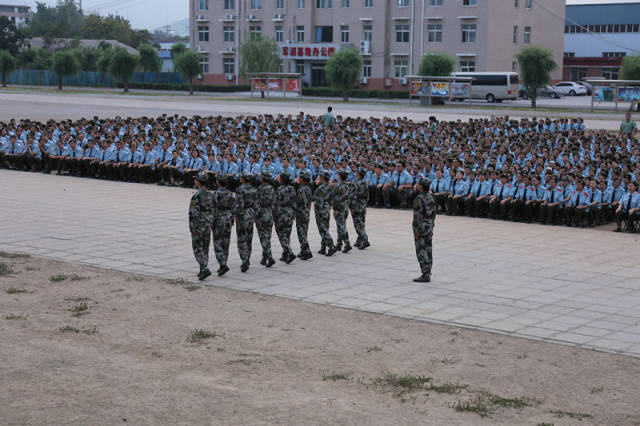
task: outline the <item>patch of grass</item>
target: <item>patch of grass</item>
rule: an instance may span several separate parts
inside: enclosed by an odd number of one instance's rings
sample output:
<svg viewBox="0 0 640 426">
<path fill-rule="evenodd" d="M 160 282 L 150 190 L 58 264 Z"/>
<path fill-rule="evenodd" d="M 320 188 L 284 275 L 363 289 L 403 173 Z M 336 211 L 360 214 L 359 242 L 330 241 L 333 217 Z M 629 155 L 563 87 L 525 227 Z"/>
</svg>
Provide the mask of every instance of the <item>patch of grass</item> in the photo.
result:
<svg viewBox="0 0 640 426">
<path fill-rule="evenodd" d="M 398 396 L 419 390 L 427 390 L 433 379 L 429 377 L 409 374 L 402 375 L 386 374 L 383 376 L 375 379 L 375 384 L 382 386 L 386 386 L 394 388 L 398 392 Z"/>
<path fill-rule="evenodd" d="M 475 400 L 459 401 L 452 407 L 458 412 L 469 412 L 474 413 L 479 415 L 483 418 L 489 416 L 491 412 L 491 408 L 485 398 L 478 397 Z"/>
<path fill-rule="evenodd" d="M 553 410 L 549 412 L 559 418 L 568 417 L 572 419 L 578 420 L 582 421 L 581 420 L 585 418 L 590 418 L 593 417 L 589 414 L 587 413 L 580 413 L 572 412 L 561 410 Z"/>
<path fill-rule="evenodd" d="M 28 266 L 25 269 L 25 271 L 39 271 L 40 269 L 41 268 Z"/>
<path fill-rule="evenodd" d="M 90 277 L 82 276 L 81 276 L 77 274 L 74 274 L 70 276 L 71 281 L 77 281 L 88 280 L 89 278 Z"/>
<path fill-rule="evenodd" d="M 217 332 L 210 332 L 203 329 L 195 329 L 191 331 L 191 332 L 188 340 L 193 343 L 198 343 L 208 339 L 222 336 L 222 334 Z"/>
<path fill-rule="evenodd" d="M 367 353 L 376 352 L 381 352 L 383 350 L 382 348 L 377 346 L 372 346 L 374 347 L 367 348 L 366 351 Z"/>
<path fill-rule="evenodd" d="M 97 333 L 97 329 L 96 326 L 92 326 L 94 327 L 87 329 L 83 329 L 82 332 L 83 333 L 87 335 L 93 335 Z"/>
<path fill-rule="evenodd" d="M 69 277 L 67 275 L 63 274 L 56 274 L 58 275 L 53 275 L 49 276 L 49 281 L 54 283 L 57 282 L 61 282 L 67 280 Z"/>
<path fill-rule="evenodd" d="M 9 275 L 14 274 L 14 272 L 9 265 L 3 262 L 0 262 L 0 277 Z"/>
<path fill-rule="evenodd" d="M 8 294 L 14 294 L 27 293 L 27 290 L 26 290 L 22 288 L 19 289 L 19 288 L 10 287 L 7 291 Z"/>
<path fill-rule="evenodd" d="M 67 301 L 80 302 L 85 302 L 90 300 L 90 298 L 86 297 L 77 297 L 75 298 L 66 298 L 63 300 Z"/>
<path fill-rule="evenodd" d="M 594 386 L 593 388 L 592 386 L 591 392 L 592 394 L 597 393 L 604 391 L 604 387 L 602 386 Z"/>
<path fill-rule="evenodd" d="M 488 393 L 484 392 L 475 399 L 464 401 L 459 401 L 452 406 L 456 411 L 463 412 L 472 412 L 484 417 L 488 417 L 498 408 L 523 408 L 531 405 L 528 399 L 523 397 L 515 398 L 506 398 Z"/>
<path fill-rule="evenodd" d="M 87 303 L 86 302 L 82 302 L 82 303 L 77 304 L 68 310 L 71 312 L 73 317 L 79 317 L 85 315 L 89 313 L 88 310 L 89 308 Z"/>
<path fill-rule="evenodd" d="M 351 380 L 351 372 L 339 372 L 341 373 L 327 374 L 322 373 L 322 380 L 325 381 Z"/>
<path fill-rule="evenodd" d="M 552 423 L 539 423 L 535 426 L 554 426 L 554 424 Z"/>
<path fill-rule="evenodd" d="M 7 320 L 26 320 L 26 317 L 24 316 L 17 315 L 13 314 L 9 314 L 5 316 L 6 321 Z"/>
<path fill-rule="evenodd" d="M 60 326 L 59 331 L 64 332 L 68 332 L 79 333 L 80 331 L 81 330 L 76 327 L 67 325 L 68 326 L 61 327 Z"/>
<path fill-rule="evenodd" d="M 183 278 L 178 278 L 174 279 L 167 279 L 167 281 L 166 282 L 171 285 L 183 285 L 189 283 Z"/>
<path fill-rule="evenodd" d="M 144 278 L 139 276 L 128 276 L 126 279 L 127 283 L 128 282 L 134 281 L 139 282 L 144 280 Z"/>
<path fill-rule="evenodd" d="M 512 399 L 508 398 L 504 398 L 496 395 L 489 395 L 489 401 L 492 405 L 507 408 L 522 408 L 526 407 L 530 405 L 526 399 L 521 397 Z"/>
<path fill-rule="evenodd" d="M 32 256 L 25 254 L 9 253 L 2 251 L 0 251 L 0 258 L 16 259 L 21 258 L 29 258 Z"/>
<path fill-rule="evenodd" d="M 431 384 L 426 390 L 434 391 L 438 393 L 457 393 L 469 387 L 467 384 L 463 384 L 443 383 L 445 384 L 437 385 Z"/>
<path fill-rule="evenodd" d="M 191 284 L 193 285 L 188 285 L 184 287 L 187 291 L 193 291 L 197 290 L 201 288 L 201 286 L 199 285 Z"/>
</svg>

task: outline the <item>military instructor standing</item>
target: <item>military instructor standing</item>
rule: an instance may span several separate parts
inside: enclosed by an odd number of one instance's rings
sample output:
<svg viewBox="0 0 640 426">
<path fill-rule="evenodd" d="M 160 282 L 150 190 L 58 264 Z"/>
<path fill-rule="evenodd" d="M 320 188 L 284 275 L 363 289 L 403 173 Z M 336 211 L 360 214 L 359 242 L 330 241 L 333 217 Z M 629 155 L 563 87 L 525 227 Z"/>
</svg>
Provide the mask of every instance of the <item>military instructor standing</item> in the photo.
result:
<svg viewBox="0 0 640 426">
<path fill-rule="evenodd" d="M 436 211 L 436 204 L 432 195 L 428 192 L 431 185 L 431 180 L 424 178 L 420 178 L 415 186 L 418 193 L 414 201 L 413 212 L 413 229 L 415 241 L 416 254 L 421 270 L 421 276 L 413 280 L 415 282 L 430 282 L 431 271 L 432 267 L 432 240 Z"/>
<path fill-rule="evenodd" d="M 206 184 L 208 177 L 205 173 L 201 173 L 195 177 L 195 184 L 198 191 L 191 197 L 189 208 L 189 224 L 191 235 L 194 255 L 200 267 L 198 278 L 202 281 L 212 274 L 208 268 L 211 228 L 213 217 L 212 194 L 206 190 Z"/>
</svg>

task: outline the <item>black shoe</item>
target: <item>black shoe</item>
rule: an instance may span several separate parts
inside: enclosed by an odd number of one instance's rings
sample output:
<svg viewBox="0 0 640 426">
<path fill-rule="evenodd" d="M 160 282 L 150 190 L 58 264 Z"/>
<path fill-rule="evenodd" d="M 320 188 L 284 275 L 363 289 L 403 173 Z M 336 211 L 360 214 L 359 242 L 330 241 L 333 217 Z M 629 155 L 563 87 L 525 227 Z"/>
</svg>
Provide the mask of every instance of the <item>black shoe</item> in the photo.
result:
<svg viewBox="0 0 640 426">
<path fill-rule="evenodd" d="M 295 260 L 297 256 L 295 254 L 291 252 L 288 256 L 285 261 L 288 265 L 289 264 Z"/>
<path fill-rule="evenodd" d="M 200 273 L 198 276 L 199 280 L 202 281 L 206 279 L 208 277 L 212 275 L 211 271 L 208 268 L 204 270 L 200 272 Z"/>
<path fill-rule="evenodd" d="M 338 244 L 335 246 L 336 250 L 336 252 L 341 251 L 342 251 L 342 243 Z"/>
<path fill-rule="evenodd" d="M 264 266 L 265 264 L 266 266 L 266 260 L 267 260 L 266 256 L 263 255 L 262 260 L 261 258 L 260 264 Z"/>
<path fill-rule="evenodd" d="M 423 275 L 413 280 L 413 282 L 430 282 L 430 276 L 428 275 Z"/>
<path fill-rule="evenodd" d="M 352 250 L 352 246 L 350 244 L 346 244 L 342 252 L 345 253 L 347 253 Z"/>
<path fill-rule="evenodd" d="M 321 250 L 318 251 L 318 254 L 325 255 L 327 255 L 326 248 L 324 247 L 322 247 Z"/>
<path fill-rule="evenodd" d="M 305 251 L 307 252 L 304 252 L 297 256 L 302 260 L 308 260 L 312 258 L 313 256 L 311 252 L 309 251 Z"/>
<path fill-rule="evenodd" d="M 621 228 L 617 228 L 612 232 L 622 232 L 622 229 Z"/>
<path fill-rule="evenodd" d="M 271 268 L 276 263 L 274 259 L 271 257 L 267 259 L 266 262 L 265 266 L 268 268 Z"/>
<path fill-rule="evenodd" d="M 368 240 L 365 240 L 358 248 L 362 250 L 367 249 L 365 248 L 370 247 L 370 244 Z"/>
<path fill-rule="evenodd" d="M 362 243 L 362 240 L 360 239 L 358 239 L 354 244 L 353 246 L 359 248 Z"/>
<path fill-rule="evenodd" d="M 338 248 L 334 246 L 334 247 L 329 248 L 328 252 L 326 254 L 327 257 L 331 257 L 333 255 L 338 251 Z"/>
<path fill-rule="evenodd" d="M 229 267 L 226 265 L 224 265 L 220 267 L 220 268 L 217 272 L 220 277 L 224 275 L 225 273 L 229 271 Z"/>
<path fill-rule="evenodd" d="M 247 263 L 243 263 L 241 266 L 241 272 L 245 273 L 246 272 L 247 272 L 249 268 L 249 264 Z"/>
<path fill-rule="evenodd" d="M 282 262 L 285 262 L 287 258 L 284 253 L 283 253 L 280 259 L 278 259 Z"/>
</svg>

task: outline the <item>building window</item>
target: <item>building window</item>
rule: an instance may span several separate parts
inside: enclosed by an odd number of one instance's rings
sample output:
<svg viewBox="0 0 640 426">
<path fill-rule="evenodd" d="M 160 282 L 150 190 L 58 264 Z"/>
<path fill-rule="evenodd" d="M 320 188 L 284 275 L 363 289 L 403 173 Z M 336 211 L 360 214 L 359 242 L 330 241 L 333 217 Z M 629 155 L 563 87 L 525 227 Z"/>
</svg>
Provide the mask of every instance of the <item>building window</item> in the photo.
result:
<svg viewBox="0 0 640 426">
<path fill-rule="evenodd" d="M 277 9 L 281 9 L 284 8 L 284 0 L 276 0 L 276 7 Z"/>
<path fill-rule="evenodd" d="M 346 8 L 350 7 L 350 0 L 341 0 L 341 7 Z"/>
<path fill-rule="evenodd" d="M 372 40 L 372 25 L 364 25 L 363 28 L 363 40 L 371 42 Z"/>
<path fill-rule="evenodd" d="M 305 7 L 305 0 L 297 0 L 297 7 L 300 9 L 304 9 Z"/>
<path fill-rule="evenodd" d="M 235 9 L 235 0 L 224 0 L 224 9 L 227 10 L 231 10 Z"/>
<path fill-rule="evenodd" d="M 322 42 L 329 43 L 333 42 L 333 27 L 331 26 L 317 26 L 315 27 L 316 37 L 316 42 Z"/>
<path fill-rule="evenodd" d="M 373 0 L 364 0 L 364 7 L 367 8 L 372 8 L 373 6 Z"/>
<path fill-rule="evenodd" d="M 462 42 L 465 43 L 475 43 L 476 39 L 476 24 L 462 24 L 461 26 L 462 38 Z"/>
<path fill-rule="evenodd" d="M 515 0 L 514 6 L 517 8 L 519 7 L 519 0 Z"/>
<path fill-rule="evenodd" d="M 396 25 L 395 28 L 396 38 L 396 42 L 401 43 L 409 42 L 409 25 L 407 24 L 402 24 L 400 25 Z"/>
<path fill-rule="evenodd" d="M 372 65 L 371 60 L 364 60 L 363 63 L 362 76 L 365 77 L 371 77 L 372 73 Z"/>
<path fill-rule="evenodd" d="M 235 59 L 231 57 L 227 57 L 223 58 L 223 73 L 226 74 L 234 74 L 235 72 Z"/>
<path fill-rule="evenodd" d="M 564 52 L 564 57 L 575 57 L 575 52 Z"/>
<path fill-rule="evenodd" d="M 278 25 L 276 26 L 275 27 L 275 41 L 278 42 L 283 42 L 284 40 L 284 34 L 283 27 L 282 25 Z"/>
<path fill-rule="evenodd" d="M 204 55 L 202 56 L 201 57 L 199 62 L 200 64 L 200 73 L 203 74 L 208 74 L 209 72 L 209 63 L 208 56 Z"/>
<path fill-rule="evenodd" d="M 201 42 L 208 42 L 209 40 L 209 27 L 207 26 L 198 26 L 198 41 Z"/>
<path fill-rule="evenodd" d="M 513 27 L 513 42 L 514 44 L 518 44 L 518 27 L 517 25 Z"/>
<path fill-rule="evenodd" d="M 531 43 L 531 27 L 526 26 L 524 29 L 524 37 L 523 41 L 525 45 L 527 45 Z"/>
<path fill-rule="evenodd" d="M 208 0 L 199 0 L 199 10 L 202 11 L 207 11 L 209 8 L 209 4 Z"/>
<path fill-rule="evenodd" d="M 443 30 L 442 24 L 429 24 L 428 27 L 428 42 L 431 43 L 438 43 L 442 42 L 442 28 Z"/>
<path fill-rule="evenodd" d="M 250 26 L 249 29 L 250 35 L 250 39 L 253 41 L 257 41 L 261 36 L 261 26 Z"/>
<path fill-rule="evenodd" d="M 305 67 L 304 62 L 297 62 L 296 65 L 296 72 L 300 74 L 300 75 L 304 75 L 305 73 Z"/>
<path fill-rule="evenodd" d="M 464 61 L 460 61 L 459 68 L 461 72 L 475 72 L 475 61 L 465 60 Z"/>
<path fill-rule="evenodd" d="M 409 0 L 396 0 L 396 6 L 399 7 L 408 7 L 409 5 Z"/>
<path fill-rule="evenodd" d="M 304 26 L 296 26 L 296 41 L 299 42 L 304 42 L 305 36 Z"/>
<path fill-rule="evenodd" d="M 518 68 L 518 63 L 517 61 L 513 61 L 512 64 L 512 70 L 513 72 L 517 72 Z"/>
<path fill-rule="evenodd" d="M 530 9 L 532 5 L 532 0 L 525 0 L 525 7 L 526 9 Z"/>
<path fill-rule="evenodd" d="M 224 42 L 234 42 L 235 40 L 235 27 L 233 26 L 225 26 L 223 27 L 224 37 Z"/>
<path fill-rule="evenodd" d="M 406 59 L 399 59 L 394 61 L 394 74 L 395 78 L 403 78 L 408 72 L 408 60 Z"/>
<path fill-rule="evenodd" d="M 333 0 L 316 0 L 316 8 L 332 8 L 333 6 Z"/>
<path fill-rule="evenodd" d="M 262 0 L 251 0 L 250 3 L 250 8 L 253 9 L 262 9 Z"/>
<path fill-rule="evenodd" d="M 349 26 L 345 25 L 343 25 L 340 27 L 341 37 L 341 42 L 344 43 L 348 43 L 349 41 Z"/>
<path fill-rule="evenodd" d="M 587 68 L 581 67 L 571 67 L 570 70 L 570 80 L 573 81 L 582 81 L 586 78 L 587 74 Z"/>
<path fill-rule="evenodd" d="M 464 5 L 462 6 L 476 6 L 477 4 L 477 0 L 463 0 L 462 4 Z"/>
<path fill-rule="evenodd" d="M 602 52 L 602 56 L 605 57 L 622 57 L 626 56 L 626 52 Z"/>
<path fill-rule="evenodd" d="M 435 7 L 439 7 L 443 6 L 443 0 L 429 0 L 429 6 Z"/>
<path fill-rule="evenodd" d="M 618 78 L 619 72 L 619 68 L 617 67 L 604 67 L 603 66 L 601 75 L 604 79 L 611 80 L 617 80 Z"/>
</svg>

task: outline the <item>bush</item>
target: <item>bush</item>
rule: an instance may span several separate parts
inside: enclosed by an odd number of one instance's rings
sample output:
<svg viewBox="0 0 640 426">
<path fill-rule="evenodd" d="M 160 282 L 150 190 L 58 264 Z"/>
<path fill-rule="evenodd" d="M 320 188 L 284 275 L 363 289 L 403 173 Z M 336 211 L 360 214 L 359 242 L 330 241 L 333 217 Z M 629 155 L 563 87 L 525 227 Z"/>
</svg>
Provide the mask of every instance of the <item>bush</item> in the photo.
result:
<svg viewBox="0 0 640 426">
<path fill-rule="evenodd" d="M 162 83 L 140 82 L 135 83 L 129 83 L 129 88 L 134 89 L 162 90 L 171 91 L 188 91 L 188 84 Z M 251 91 L 251 86 L 249 85 L 194 85 L 194 91 L 199 92 L 228 92 Z M 123 87 L 119 82 L 117 87 Z"/>
<path fill-rule="evenodd" d="M 408 88 L 406 91 L 390 90 L 382 90 L 352 89 L 348 91 L 349 97 L 358 98 L 398 99 L 409 99 L 409 93 Z M 308 88 L 303 88 L 303 96 L 334 97 L 343 97 L 343 90 L 330 87 L 310 87 Z"/>
</svg>

